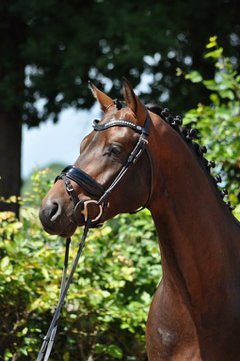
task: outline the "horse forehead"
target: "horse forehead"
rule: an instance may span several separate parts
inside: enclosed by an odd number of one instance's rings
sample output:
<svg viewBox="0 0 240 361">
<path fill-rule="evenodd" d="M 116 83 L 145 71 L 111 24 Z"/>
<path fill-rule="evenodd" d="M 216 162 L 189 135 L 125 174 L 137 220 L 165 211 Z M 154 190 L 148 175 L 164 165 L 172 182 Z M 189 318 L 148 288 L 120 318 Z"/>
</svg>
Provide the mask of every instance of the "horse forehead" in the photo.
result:
<svg viewBox="0 0 240 361">
<path fill-rule="evenodd" d="M 119 110 L 116 107 L 112 109 L 111 108 L 105 113 L 101 120 L 102 125 L 103 124 L 113 119 L 115 120 L 120 119 L 124 119 L 129 121 L 136 122 L 136 119 L 133 112 L 132 111 L 129 107 L 124 107 Z"/>
<path fill-rule="evenodd" d="M 114 126 L 102 131 L 96 131 L 94 130 L 82 141 L 88 144 L 90 143 L 95 144 L 100 143 L 104 143 L 110 140 L 113 140 L 117 138 L 121 139 L 125 137 L 129 134 L 129 128 L 127 127 L 122 127 Z M 100 124 L 105 124 L 112 120 L 125 120 L 129 121 L 133 123 L 137 123 L 137 121 L 131 109 L 127 107 L 125 107 L 120 110 L 110 108 L 103 116 L 100 121 Z M 130 134 L 132 134 L 132 130 L 130 128 Z"/>
<path fill-rule="evenodd" d="M 113 126 L 103 131 L 97 131 L 94 136 L 92 144 L 103 146 L 110 143 L 115 142 L 117 142 L 122 143 L 122 142 L 126 143 L 132 139 L 136 140 L 135 139 L 135 134 L 130 128 L 126 127 Z"/>
<path fill-rule="evenodd" d="M 92 150 L 95 152 L 97 147 L 101 148 L 110 143 L 115 141 L 118 142 L 122 142 L 124 139 L 125 141 L 129 138 L 128 136 L 129 128 L 125 127 L 120 127 L 114 126 L 102 131 L 96 131 L 94 130 L 85 137 L 81 143 L 81 150 L 88 150 L 86 151 Z M 131 134 L 133 139 L 135 139 L 134 134 L 133 135 Z"/>
<path fill-rule="evenodd" d="M 135 122 L 133 121 L 137 121 L 136 120 L 135 116 L 132 110 L 128 107 L 124 107 L 121 109 L 115 114 L 117 120 L 118 118 L 120 119 L 124 119 L 129 120 Z"/>
</svg>

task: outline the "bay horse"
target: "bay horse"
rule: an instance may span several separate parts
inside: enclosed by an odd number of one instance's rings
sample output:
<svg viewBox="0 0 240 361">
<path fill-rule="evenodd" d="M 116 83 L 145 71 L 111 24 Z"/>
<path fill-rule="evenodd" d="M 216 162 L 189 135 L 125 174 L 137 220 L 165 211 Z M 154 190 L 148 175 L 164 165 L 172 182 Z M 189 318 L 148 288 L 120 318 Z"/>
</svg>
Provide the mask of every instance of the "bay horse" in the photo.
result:
<svg viewBox="0 0 240 361">
<path fill-rule="evenodd" d="M 93 227 L 98 225 L 120 213 L 133 212 L 142 207 L 149 208 L 157 230 L 162 261 L 163 276 L 151 303 L 146 328 L 146 340 L 148 361 L 240 361 L 240 225 L 224 202 L 223 197 L 209 171 L 211 164 L 204 159 L 205 148 L 200 146 L 193 140 L 195 132 L 182 126 L 180 117 L 171 115 L 168 109 L 153 105 L 145 106 L 136 94 L 128 81 L 123 79 L 123 92 L 124 102 L 114 100 L 91 83 L 91 91 L 103 110 L 103 119 L 94 121 L 94 130 L 84 138 L 81 144 L 80 154 L 73 166 L 66 167 L 41 203 L 40 218 L 43 226 L 47 232 L 65 237 L 71 236 L 75 231 L 77 226 L 82 226 L 90 219 Z"/>
</svg>

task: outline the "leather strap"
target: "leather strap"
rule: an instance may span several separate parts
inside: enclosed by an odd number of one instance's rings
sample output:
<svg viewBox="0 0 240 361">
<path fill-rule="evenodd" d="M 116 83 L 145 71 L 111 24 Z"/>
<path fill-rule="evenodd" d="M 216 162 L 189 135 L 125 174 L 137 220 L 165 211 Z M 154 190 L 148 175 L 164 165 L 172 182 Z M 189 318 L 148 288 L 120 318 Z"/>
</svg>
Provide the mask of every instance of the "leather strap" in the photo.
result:
<svg viewBox="0 0 240 361">
<path fill-rule="evenodd" d="M 60 294 L 57 307 L 53 316 L 51 323 L 44 339 L 36 361 L 48 361 L 54 342 L 56 335 L 59 317 L 60 317 L 62 306 L 71 282 L 79 260 L 83 250 L 90 225 L 90 220 L 87 220 L 81 240 L 79 244 L 78 250 L 70 274 L 67 280 L 67 269 L 68 265 L 69 249 L 71 240 L 69 237 L 66 242 L 66 247 L 64 265 L 61 286 Z"/>
<path fill-rule="evenodd" d="M 148 134 L 147 130 L 139 125 L 133 123 L 129 121 L 122 119 L 114 119 L 112 120 L 111 120 L 106 123 L 100 124 L 98 120 L 94 120 L 93 125 L 94 130 L 99 131 L 103 131 L 109 128 L 117 126 L 123 127 L 127 127 L 132 129 L 138 133 L 140 134 L 144 134 L 148 135 Z"/>
<path fill-rule="evenodd" d="M 56 179 L 56 181 L 59 179 L 63 179 L 63 177 L 66 177 L 74 181 L 79 185 L 83 187 L 89 194 L 94 196 L 99 197 L 104 193 L 104 188 L 94 179 L 89 175 L 82 170 L 73 166 L 67 166 Z"/>
</svg>

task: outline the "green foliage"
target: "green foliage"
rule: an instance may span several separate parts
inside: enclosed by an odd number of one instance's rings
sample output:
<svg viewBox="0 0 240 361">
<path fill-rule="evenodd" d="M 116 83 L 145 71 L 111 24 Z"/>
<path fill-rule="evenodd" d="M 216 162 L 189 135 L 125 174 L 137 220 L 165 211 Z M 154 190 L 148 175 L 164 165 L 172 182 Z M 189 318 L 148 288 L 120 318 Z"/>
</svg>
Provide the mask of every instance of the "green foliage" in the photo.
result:
<svg viewBox="0 0 240 361">
<path fill-rule="evenodd" d="M 100 229 L 91 230 L 73 282 L 70 287 L 66 302 L 63 308 L 58 334 L 52 357 L 55 360 L 95 360 L 145 360 L 145 324 L 150 300 L 161 275 L 159 252 L 154 228 L 149 212 L 129 216 L 124 215 L 116 218 Z M 64 254 L 64 241 L 58 237 L 47 235 L 39 224 L 36 205 L 49 187 L 49 171 L 45 170 L 32 175 L 33 192 L 22 200 L 21 217 L 19 221 L 11 212 L 1 212 L 0 247 L 0 319 L 1 323 L 0 338 L 0 359 L 5 361 L 16 360 L 35 360 L 41 343 L 40 334 L 45 333 L 51 318 L 58 297 Z M 73 238 L 71 256 L 72 262 L 82 232 L 78 231 Z"/>
<path fill-rule="evenodd" d="M 237 205 L 233 212 L 234 216 L 239 220 L 240 220 L 240 205 Z"/>
<path fill-rule="evenodd" d="M 140 83 L 143 72 L 148 77 L 151 88 L 150 93 L 147 86 L 143 92 L 146 100 L 158 99 L 161 94 L 169 95 L 169 106 L 179 110 L 186 110 L 184 104 L 195 104 L 198 97 L 195 87 L 181 83 L 175 75 L 176 66 L 189 70 L 193 67 L 199 66 L 204 73 L 209 73 L 209 68 L 199 56 L 203 50 L 209 34 L 213 32 L 219 34 L 224 45 L 237 57 L 239 53 L 238 47 L 239 41 L 239 6 L 234 0 L 222 1 L 217 0 L 187 1 L 174 0 L 170 3 L 143 0 L 140 4 L 137 0 L 121 2 L 121 6 L 117 6 L 116 1 L 74 1 L 60 2 L 56 0 L 29 1 L 25 0 L 2 0 L 0 8 L 1 22 L 0 27 L 2 35 L 0 72 L 2 76 L 0 87 L 0 98 L 5 110 L 21 107 L 23 115 L 23 122 L 33 126 L 51 116 L 56 120 L 59 112 L 67 106 L 82 107 L 90 107 L 94 101 L 87 89 L 87 80 L 102 81 L 107 79 L 110 84 L 114 83 L 113 96 L 119 96 L 119 80 L 123 75 L 129 77 L 134 86 Z M 37 101 L 44 98 L 44 106 L 40 111 L 37 105 Z M 217 12 L 218 16 L 211 15 Z"/>
<path fill-rule="evenodd" d="M 21 190 L 21 194 L 25 195 L 28 194 L 32 193 L 33 189 L 33 185 L 35 184 L 35 176 L 39 177 L 38 176 L 38 174 L 41 174 L 41 178 L 45 172 L 38 173 L 41 169 L 35 168 L 32 172 L 30 176 L 23 180 L 23 184 Z M 64 164 L 62 163 L 51 163 L 45 167 L 46 173 L 44 177 L 44 183 L 49 184 L 52 180 L 51 176 L 52 178 L 55 174 L 59 174 L 62 169 L 64 168 Z"/>
<path fill-rule="evenodd" d="M 240 74 L 237 72 L 229 58 L 224 55 L 223 48 L 218 46 L 217 41 L 217 37 L 213 35 L 210 39 L 206 47 L 207 51 L 204 57 L 213 61 L 215 70 L 214 75 L 211 79 L 204 80 L 202 75 L 197 71 L 192 71 L 184 77 L 192 82 L 201 82 L 210 92 L 210 104 L 204 104 L 200 102 L 197 107 L 187 112 L 184 119 L 184 123 L 194 125 L 200 132 L 200 136 L 205 145 L 209 148 L 209 159 L 214 159 L 221 163 L 221 170 L 223 175 L 224 183 L 230 191 L 230 199 L 234 204 L 238 203 L 240 175 Z"/>
</svg>

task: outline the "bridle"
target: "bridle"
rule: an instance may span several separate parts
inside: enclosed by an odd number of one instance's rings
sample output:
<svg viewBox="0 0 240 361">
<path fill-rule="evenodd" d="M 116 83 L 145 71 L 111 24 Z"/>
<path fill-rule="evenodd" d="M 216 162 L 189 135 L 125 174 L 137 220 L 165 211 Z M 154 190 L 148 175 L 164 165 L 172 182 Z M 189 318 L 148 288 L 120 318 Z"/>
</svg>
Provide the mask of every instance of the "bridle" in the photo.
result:
<svg viewBox="0 0 240 361">
<path fill-rule="evenodd" d="M 80 212 L 84 219 L 85 226 L 81 241 L 70 273 L 67 280 L 67 273 L 69 253 L 71 238 L 67 238 L 64 263 L 59 300 L 49 328 L 45 336 L 36 361 L 48 361 L 56 335 L 60 315 L 62 306 L 80 257 L 83 249 L 89 228 L 98 226 L 102 216 L 108 205 L 109 196 L 128 170 L 131 164 L 135 163 L 145 149 L 149 160 L 151 171 L 150 187 L 147 201 L 141 209 L 147 206 L 151 198 L 153 190 L 153 169 L 151 157 L 147 148 L 150 123 L 151 117 L 146 109 L 146 118 L 144 126 L 142 127 L 124 119 L 114 119 L 102 124 L 98 120 L 94 120 L 93 127 L 95 131 L 103 131 L 109 128 L 118 126 L 123 127 L 128 127 L 140 134 L 136 144 L 132 151 L 128 157 L 126 162 L 108 188 L 104 190 L 103 186 L 82 170 L 74 166 L 67 166 L 56 179 L 55 182 L 60 179 L 64 182 L 65 188 L 72 200 L 74 205 L 74 214 L 76 221 Z M 78 184 L 81 187 L 91 196 L 98 198 L 98 200 L 92 199 L 83 201 L 79 200 L 78 196 L 72 185 L 71 180 Z M 88 209 L 89 204 L 98 208 L 98 215 L 91 219 Z M 119 107 L 119 100 L 117 104 Z"/>
<path fill-rule="evenodd" d="M 143 127 L 127 120 L 121 119 L 112 119 L 105 123 L 101 124 L 98 120 L 94 120 L 93 127 L 95 131 L 103 131 L 112 127 L 127 127 L 132 129 L 140 135 L 136 144 L 132 151 L 128 157 L 126 162 L 108 188 L 104 189 L 102 185 L 81 169 L 71 165 L 64 168 L 60 175 L 56 178 L 55 182 L 60 179 L 62 179 L 64 183 L 66 191 L 70 196 L 74 205 L 74 221 L 78 224 L 79 215 L 83 216 L 84 222 L 85 224 L 89 218 L 89 205 L 98 209 L 98 215 L 91 219 L 90 226 L 95 227 L 101 225 L 100 220 L 107 208 L 110 194 L 120 181 L 128 170 L 131 164 L 136 162 L 144 150 L 146 150 L 151 170 L 150 173 L 150 184 L 147 202 L 139 209 L 145 208 L 149 202 L 152 194 L 153 186 L 152 182 L 153 176 L 152 177 L 153 170 L 151 157 L 147 148 L 150 123 L 151 119 L 148 111 L 146 109 L 146 119 Z M 78 184 L 82 188 L 91 196 L 98 199 L 91 199 L 83 201 L 79 199 L 72 185 L 71 180 Z"/>
</svg>

